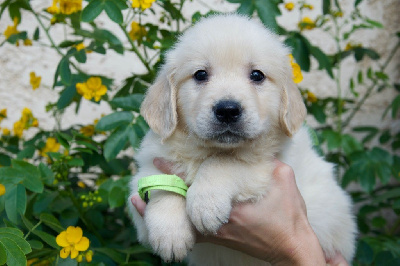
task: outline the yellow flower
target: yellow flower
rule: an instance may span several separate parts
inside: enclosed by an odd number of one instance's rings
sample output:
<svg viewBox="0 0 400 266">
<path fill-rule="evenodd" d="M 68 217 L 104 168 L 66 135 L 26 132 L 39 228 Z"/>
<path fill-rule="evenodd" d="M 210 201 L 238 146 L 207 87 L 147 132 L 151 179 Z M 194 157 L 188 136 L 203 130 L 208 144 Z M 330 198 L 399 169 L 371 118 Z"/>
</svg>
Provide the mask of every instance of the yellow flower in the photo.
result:
<svg viewBox="0 0 400 266">
<path fill-rule="evenodd" d="M 347 51 L 352 50 L 350 49 L 362 47 L 362 44 L 347 43 L 345 49 L 343 50 Z"/>
<path fill-rule="evenodd" d="M 79 254 L 79 251 L 86 251 L 89 247 L 89 239 L 83 236 L 82 229 L 79 227 L 69 226 L 66 231 L 61 232 L 56 238 L 57 244 L 62 248 L 60 252 L 60 257 L 64 259 L 70 255 L 72 259 L 77 258 Z"/>
<path fill-rule="evenodd" d="M 289 11 L 291 11 L 295 6 L 296 5 L 292 2 L 287 2 L 289 3 L 286 3 L 284 7 Z"/>
<path fill-rule="evenodd" d="M 0 122 L 5 118 L 7 118 L 7 109 L 6 108 L 1 110 L 0 111 Z"/>
<path fill-rule="evenodd" d="M 80 181 L 78 181 L 77 184 L 80 188 L 85 188 L 86 186 L 86 184 L 84 182 Z"/>
<path fill-rule="evenodd" d="M 60 12 L 60 10 L 58 6 L 58 4 L 59 0 L 53 0 L 52 6 L 51 6 L 47 8 L 47 12 L 49 12 L 51 14 L 56 14 Z"/>
<path fill-rule="evenodd" d="M 95 128 L 94 125 L 89 125 L 82 127 L 80 130 L 81 133 L 86 136 L 89 137 L 94 135 Z"/>
<path fill-rule="evenodd" d="M 293 71 L 293 79 L 294 83 L 299 83 L 303 80 L 303 76 L 302 75 L 300 66 L 296 63 L 294 61 L 293 55 L 291 54 L 289 54 L 290 61 Z"/>
<path fill-rule="evenodd" d="M 77 83 L 76 86 L 77 92 L 85 98 L 86 99 L 90 101 L 93 97 L 95 101 L 100 101 L 101 97 L 101 96 L 105 95 L 107 91 L 107 87 L 106 86 L 102 84 L 102 81 L 100 77 L 91 77 L 84 83 Z"/>
<path fill-rule="evenodd" d="M 47 153 L 50 152 L 58 152 L 60 148 L 60 143 L 57 142 L 55 138 L 49 137 L 46 141 L 45 147 L 39 152 L 41 156 L 46 157 L 48 157 Z"/>
<path fill-rule="evenodd" d="M 15 122 L 13 126 L 13 131 L 14 135 L 18 137 L 19 138 L 21 138 L 23 134 L 24 128 L 24 124 L 21 120 L 16 122 Z"/>
<path fill-rule="evenodd" d="M 82 10 L 82 0 L 53 0 L 52 6 L 51 6 L 47 8 L 47 12 L 48 12 L 52 14 L 60 14 L 58 13 L 69 15 L 78 11 Z"/>
<path fill-rule="evenodd" d="M 82 43 L 78 43 L 80 44 L 75 45 L 75 47 L 77 50 L 78 51 L 83 50 L 81 49 L 85 49 L 85 45 Z"/>
<path fill-rule="evenodd" d="M 153 2 L 157 1 L 155 0 L 133 0 L 132 3 L 132 7 L 135 8 L 139 8 L 139 7 L 143 10 L 150 8 L 152 6 Z"/>
<path fill-rule="evenodd" d="M 146 29 L 138 23 L 133 21 L 131 24 L 131 29 L 129 33 L 130 38 L 134 41 L 137 40 L 141 40 L 147 33 Z"/>
<path fill-rule="evenodd" d="M 91 262 L 92 260 L 93 252 L 94 251 L 90 250 L 86 253 L 85 257 L 87 262 Z"/>
<path fill-rule="evenodd" d="M 30 83 L 32 87 L 33 90 L 37 89 L 40 85 L 41 81 L 41 76 L 36 76 L 36 73 L 34 72 L 30 72 Z"/>
<path fill-rule="evenodd" d="M 314 6 L 313 8 L 313 5 L 308 4 L 304 4 L 303 6 L 304 8 L 308 8 L 309 10 L 313 10 Z"/>
<path fill-rule="evenodd" d="M 4 185 L 2 184 L 0 184 L 0 196 L 4 195 L 6 193 L 6 189 Z"/>
<path fill-rule="evenodd" d="M 318 100 L 315 94 L 309 91 L 307 91 L 307 101 L 311 102 L 312 103 L 318 102 L 316 101 Z"/>
<path fill-rule="evenodd" d="M 32 40 L 28 39 L 25 39 L 23 43 L 24 43 L 25 46 L 32 46 Z"/>
<path fill-rule="evenodd" d="M 20 32 L 17 30 L 17 26 L 19 22 L 17 17 L 14 17 L 13 22 L 13 26 L 8 26 L 4 32 L 4 34 L 6 38 L 7 39 L 14 34 L 18 34 Z"/>
<path fill-rule="evenodd" d="M 32 127 L 38 127 L 39 125 L 39 123 L 37 119 L 35 118 L 34 120 L 33 118 Z"/>
<path fill-rule="evenodd" d="M 343 12 L 341 11 L 337 11 L 336 12 L 335 11 L 333 15 L 335 16 L 333 17 L 343 17 Z"/>
<path fill-rule="evenodd" d="M 315 28 L 316 27 L 315 23 L 312 19 L 308 17 L 304 17 L 299 23 L 298 26 L 301 30 L 306 29 L 310 30 L 311 29 Z"/>
<path fill-rule="evenodd" d="M 3 128 L 2 133 L 2 135 L 6 136 L 10 135 L 10 130 L 7 128 Z"/>
</svg>

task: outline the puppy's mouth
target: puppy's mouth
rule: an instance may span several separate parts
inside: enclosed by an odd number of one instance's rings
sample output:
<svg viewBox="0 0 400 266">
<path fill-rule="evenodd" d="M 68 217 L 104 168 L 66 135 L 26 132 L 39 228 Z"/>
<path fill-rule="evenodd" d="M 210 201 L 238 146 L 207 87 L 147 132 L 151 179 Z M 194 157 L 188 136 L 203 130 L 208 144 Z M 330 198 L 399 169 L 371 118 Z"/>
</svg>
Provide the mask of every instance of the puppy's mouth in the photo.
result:
<svg viewBox="0 0 400 266">
<path fill-rule="evenodd" d="M 217 142 L 223 144 L 236 144 L 246 140 L 247 138 L 247 134 L 240 130 L 233 129 L 229 127 L 226 127 L 226 128 L 213 131 L 208 137 L 209 137 L 209 139 Z"/>
</svg>

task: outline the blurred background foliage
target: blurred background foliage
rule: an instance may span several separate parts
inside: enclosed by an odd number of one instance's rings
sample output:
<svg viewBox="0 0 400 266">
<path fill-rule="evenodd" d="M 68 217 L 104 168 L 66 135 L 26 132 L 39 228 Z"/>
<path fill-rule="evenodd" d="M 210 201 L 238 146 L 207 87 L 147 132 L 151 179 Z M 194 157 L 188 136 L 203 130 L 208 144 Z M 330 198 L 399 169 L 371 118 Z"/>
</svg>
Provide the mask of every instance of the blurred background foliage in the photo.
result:
<svg viewBox="0 0 400 266">
<path fill-rule="evenodd" d="M 130 150 L 137 148 L 149 127 L 138 113 L 143 95 L 155 77 L 164 54 L 174 43 L 181 32 L 202 17 L 217 12 L 210 9 L 206 15 L 196 11 L 191 18 L 183 17 L 182 10 L 186 0 L 90 0 L 54 0 L 45 10 L 33 10 L 29 0 L 5 0 L 0 5 L 0 17 L 9 16 L 13 22 L 3 33 L 4 39 L 0 45 L 43 45 L 40 40 L 47 39 L 49 49 L 53 49 L 62 57 L 54 73 L 53 89 L 59 92 L 59 98 L 45 107 L 58 123 L 54 130 L 43 130 L 31 110 L 25 107 L 20 120 L 15 122 L 12 129 L 2 127 L 0 142 L 0 265 L 84 265 L 88 263 L 99 265 L 164 265 L 161 260 L 136 242 L 136 234 L 125 212 L 125 204 L 128 194 L 128 183 L 135 165 Z M 292 50 L 293 56 L 304 72 L 313 71 L 312 62 L 336 83 L 336 97 L 321 98 L 299 85 L 309 113 L 319 124 L 315 131 L 316 150 L 337 166 L 337 179 L 345 189 L 351 184 L 350 192 L 356 207 L 356 217 L 360 233 L 353 265 L 400 265 L 400 158 L 397 154 L 400 148 L 400 133 L 368 124 L 354 127 L 351 122 L 367 100 L 387 90 L 393 90 L 395 96 L 381 117 L 399 118 L 400 96 L 400 84 L 390 79 L 385 71 L 399 47 L 399 39 L 388 57 L 382 58 L 377 51 L 348 40 L 357 30 L 382 29 L 382 24 L 363 15 L 359 8 L 362 0 L 354 0 L 354 9 L 351 13 L 344 11 L 337 0 L 322 0 L 322 9 L 314 21 L 307 16 L 307 10 L 313 10 L 312 1 L 248 0 L 227 0 L 238 5 L 237 12 L 258 18 L 268 27 L 280 35 Z M 87 73 L 79 67 L 86 63 L 89 52 L 106 56 L 109 49 L 121 54 L 134 53 L 147 72 L 128 76 L 122 86 L 115 85 L 113 78 L 104 73 Z M 88 125 L 75 124 L 66 130 L 60 127 L 65 109 L 75 103 L 77 112 L 84 101 L 107 102 L 114 111 Z M 320 47 L 312 45 L 304 33 L 315 28 L 321 29 L 329 34 L 336 45 L 335 51 L 327 54 Z M 353 56 L 358 63 L 368 56 L 370 64 L 367 68 L 359 66 L 357 75 L 344 83 L 341 75 L 343 59 Z M 301 10 L 297 30 L 288 30 L 277 23 L 282 8 Z M 101 27 L 95 20 L 103 11 L 120 29 L 125 39 L 119 38 L 111 31 Z M 61 24 L 72 31 L 61 39 L 54 39 L 49 30 L 56 24 Z M 20 30 L 18 26 L 28 12 L 36 18 L 37 24 L 26 30 Z M 32 72 L 29 79 L 33 89 L 38 89 L 42 78 Z M 143 23 L 141 19 L 149 15 L 156 16 L 159 23 Z M 7 109 L 0 109 L 0 122 L 7 118 Z M 344 97 L 344 91 L 351 91 L 352 97 Z"/>
</svg>

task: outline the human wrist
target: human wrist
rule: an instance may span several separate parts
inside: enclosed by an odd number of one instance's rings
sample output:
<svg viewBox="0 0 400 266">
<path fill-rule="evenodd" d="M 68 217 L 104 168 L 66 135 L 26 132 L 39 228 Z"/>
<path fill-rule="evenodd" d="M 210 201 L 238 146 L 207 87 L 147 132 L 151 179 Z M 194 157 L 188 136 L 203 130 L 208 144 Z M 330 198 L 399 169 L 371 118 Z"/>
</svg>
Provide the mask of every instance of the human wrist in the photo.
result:
<svg viewBox="0 0 400 266">
<path fill-rule="evenodd" d="M 319 241 L 311 227 L 308 228 L 308 229 L 302 232 L 301 236 L 298 241 L 297 246 L 293 253 L 291 265 L 296 265 L 300 266 L 307 265 L 326 265 L 325 258 L 323 251 L 320 245 Z"/>
<path fill-rule="evenodd" d="M 311 265 L 326 265 L 325 258 L 323 251 L 320 245 L 319 241 L 311 227 L 308 225 L 307 227 L 300 229 L 296 230 L 296 233 L 292 235 L 288 241 L 288 243 L 281 254 L 283 255 L 280 260 L 276 261 L 273 265 L 294 265 L 298 266 Z"/>
</svg>

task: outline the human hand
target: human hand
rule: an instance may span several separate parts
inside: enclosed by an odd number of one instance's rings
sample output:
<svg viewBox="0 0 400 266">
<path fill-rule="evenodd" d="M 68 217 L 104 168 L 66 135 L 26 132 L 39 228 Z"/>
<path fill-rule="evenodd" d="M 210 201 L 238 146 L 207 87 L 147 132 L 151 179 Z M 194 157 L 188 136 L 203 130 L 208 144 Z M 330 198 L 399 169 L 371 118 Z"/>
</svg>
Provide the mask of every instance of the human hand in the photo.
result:
<svg viewBox="0 0 400 266">
<path fill-rule="evenodd" d="M 339 253 L 335 258 L 325 261 L 323 252 L 307 218 L 305 203 L 297 187 L 292 168 L 276 160 L 276 165 L 273 175 L 273 182 L 266 197 L 256 203 L 243 203 L 233 207 L 229 222 L 221 227 L 216 236 L 204 236 L 198 233 L 197 242 L 209 242 L 235 249 L 262 260 L 266 260 L 275 265 L 326 265 L 348 265 Z M 173 164 L 157 157 L 154 161 L 155 166 L 167 174 L 172 174 Z M 144 215 L 146 204 L 136 195 L 131 198 L 133 204 L 141 215 Z M 177 174 L 184 178 L 183 174 Z"/>
</svg>

